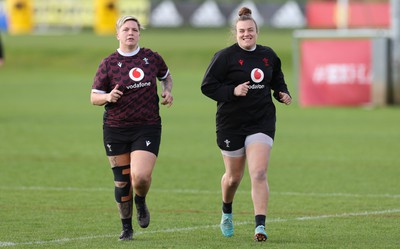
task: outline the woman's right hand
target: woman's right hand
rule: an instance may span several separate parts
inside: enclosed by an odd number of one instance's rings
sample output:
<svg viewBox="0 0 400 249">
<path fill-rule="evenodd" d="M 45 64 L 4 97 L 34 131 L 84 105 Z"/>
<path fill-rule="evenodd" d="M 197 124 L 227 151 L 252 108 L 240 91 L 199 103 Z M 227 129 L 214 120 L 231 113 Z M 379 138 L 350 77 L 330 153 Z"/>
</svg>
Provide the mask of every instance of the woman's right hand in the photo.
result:
<svg viewBox="0 0 400 249">
<path fill-rule="evenodd" d="M 117 84 L 112 91 L 108 94 L 106 98 L 107 102 L 114 103 L 118 101 L 121 97 L 123 94 L 123 92 L 119 90 L 118 91 L 119 85 L 120 84 Z"/>
<path fill-rule="evenodd" d="M 248 92 L 249 88 L 250 81 L 246 81 L 248 82 L 243 82 L 245 83 L 240 84 L 234 88 L 234 95 L 237 96 L 246 96 Z"/>
</svg>

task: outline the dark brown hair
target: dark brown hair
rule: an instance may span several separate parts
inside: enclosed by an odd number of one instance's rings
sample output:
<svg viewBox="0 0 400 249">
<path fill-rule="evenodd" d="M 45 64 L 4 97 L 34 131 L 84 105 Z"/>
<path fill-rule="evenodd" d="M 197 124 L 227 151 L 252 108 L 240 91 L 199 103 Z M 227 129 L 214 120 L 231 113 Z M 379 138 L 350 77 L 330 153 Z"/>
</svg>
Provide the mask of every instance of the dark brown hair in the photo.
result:
<svg viewBox="0 0 400 249">
<path fill-rule="evenodd" d="M 246 7 L 242 7 L 239 11 L 238 16 L 239 14 L 239 17 L 245 16 L 249 16 L 251 18 L 252 11 L 248 8 Z"/>
<path fill-rule="evenodd" d="M 242 7 L 239 11 L 238 13 L 239 17 L 236 22 L 235 24 L 235 28 L 236 27 L 237 22 L 241 21 L 252 20 L 254 23 L 256 27 L 256 31 L 258 32 L 258 26 L 256 22 L 253 18 L 252 16 L 252 12 L 249 8 L 245 7 Z"/>
</svg>

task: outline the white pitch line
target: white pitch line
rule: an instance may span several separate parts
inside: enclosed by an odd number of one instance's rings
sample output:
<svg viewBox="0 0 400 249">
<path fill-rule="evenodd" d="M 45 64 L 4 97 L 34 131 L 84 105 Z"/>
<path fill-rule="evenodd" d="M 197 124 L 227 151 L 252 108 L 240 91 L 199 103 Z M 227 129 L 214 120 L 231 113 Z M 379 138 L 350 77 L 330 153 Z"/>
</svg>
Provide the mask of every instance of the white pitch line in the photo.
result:
<svg viewBox="0 0 400 249">
<path fill-rule="evenodd" d="M 379 215 L 395 213 L 400 213 L 400 209 L 389 209 L 391 210 L 370 211 L 350 213 L 335 214 L 314 216 L 307 216 L 291 218 L 282 218 L 268 219 L 267 223 L 280 223 L 294 221 L 303 221 L 324 219 L 333 218 L 339 218 L 357 216 L 362 216 Z M 0 242 L 0 247 L 7 247 L 29 245 L 34 245 L 53 244 L 69 242 L 74 241 L 85 240 L 89 240 L 103 238 L 107 238 L 116 237 L 116 234 L 112 235 L 108 234 L 109 235 L 88 236 L 72 238 L 64 238 L 46 241 L 17 242 Z M 152 234 L 183 232 L 188 231 L 208 229 L 215 229 L 219 227 L 219 223 L 214 225 L 209 225 L 190 227 L 178 228 L 174 228 L 159 230 L 140 232 L 135 232 L 135 236 L 139 236 L 145 234 Z M 246 221 L 244 222 L 235 222 L 236 226 L 252 224 L 254 221 Z"/>
<path fill-rule="evenodd" d="M 355 197 L 364 198 L 362 197 L 379 198 L 400 198 L 400 194 L 363 194 L 343 193 L 310 193 L 292 192 L 271 192 L 271 195 L 276 194 L 281 195 L 300 196 L 308 196 L 327 197 L 351 197 L 351 198 Z"/>
<path fill-rule="evenodd" d="M 365 194 L 343 193 L 313 193 L 291 192 L 277 192 L 271 191 L 271 196 L 276 195 L 302 196 L 330 197 L 339 197 L 362 198 L 400 198 L 400 194 L 389 194 L 385 193 L 381 194 Z M 7 190 L 14 190 L 19 191 L 24 190 L 47 191 L 73 191 L 96 192 L 108 192 L 113 191 L 113 187 L 107 188 L 97 187 L 99 188 L 90 188 L 68 187 L 56 187 L 34 186 L 24 186 L 16 187 L 0 186 L 0 189 Z M 166 193 L 194 194 L 219 194 L 222 192 L 220 191 L 199 190 L 195 189 L 151 189 L 151 192 Z M 238 190 L 237 193 L 246 193 L 246 195 L 250 191 Z"/>
</svg>

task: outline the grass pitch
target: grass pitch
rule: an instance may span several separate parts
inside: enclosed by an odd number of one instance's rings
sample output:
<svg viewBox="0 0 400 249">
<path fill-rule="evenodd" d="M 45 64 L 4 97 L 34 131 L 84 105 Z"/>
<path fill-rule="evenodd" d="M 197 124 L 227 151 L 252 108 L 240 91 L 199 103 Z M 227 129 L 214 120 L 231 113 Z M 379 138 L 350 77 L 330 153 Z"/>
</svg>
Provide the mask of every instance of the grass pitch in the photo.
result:
<svg viewBox="0 0 400 249">
<path fill-rule="evenodd" d="M 142 46 L 152 48 L 163 56 L 170 68 L 174 81 L 174 105 L 170 108 L 161 107 L 163 123 L 163 135 L 159 158 L 154 172 L 153 183 L 148 198 L 152 220 L 148 229 L 142 229 L 134 222 L 135 236 L 132 242 L 119 242 L 120 223 L 113 195 L 113 177 L 102 147 L 101 127 L 103 108 L 90 105 L 89 94 L 94 74 L 100 60 L 117 48 L 117 40 L 111 36 L 97 36 L 92 34 L 39 36 L 3 36 L 7 62 L 0 70 L 0 102 L 3 106 L 0 115 L 0 248 L 253 248 L 257 247 L 280 248 L 398 248 L 400 244 L 398 229 L 400 225 L 400 160 L 398 154 L 400 150 L 399 107 L 371 108 L 301 108 L 295 103 L 290 106 L 277 105 L 278 119 L 276 139 L 268 172 L 271 192 L 267 224 L 269 239 L 266 243 L 254 243 L 252 239 L 254 229 L 249 177 L 246 172 L 234 203 L 235 237 L 223 238 L 218 227 L 221 209 L 220 179 L 223 172 L 222 160 L 215 142 L 214 119 L 216 104 L 201 94 L 200 85 L 203 74 L 212 56 L 217 50 L 230 44 L 229 30 L 171 30 L 149 29 L 142 32 Z M 288 85 L 295 98 L 297 85 L 294 81 L 291 30 L 262 30 L 259 41 L 272 47 L 280 55 Z"/>
</svg>

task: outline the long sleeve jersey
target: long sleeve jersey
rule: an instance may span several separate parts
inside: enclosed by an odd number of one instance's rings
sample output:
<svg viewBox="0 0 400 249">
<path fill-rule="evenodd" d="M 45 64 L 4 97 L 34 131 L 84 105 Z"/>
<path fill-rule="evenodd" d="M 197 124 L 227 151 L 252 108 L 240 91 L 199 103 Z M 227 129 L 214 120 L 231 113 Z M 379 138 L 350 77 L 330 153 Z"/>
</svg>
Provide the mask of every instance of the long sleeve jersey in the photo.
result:
<svg viewBox="0 0 400 249">
<path fill-rule="evenodd" d="M 286 85 L 281 67 L 281 62 L 279 58 L 271 48 L 259 45 L 252 51 L 243 50 L 238 44 L 234 44 L 217 52 L 214 56 L 205 73 L 201 86 L 202 93 L 217 102 L 216 125 L 217 131 L 225 131 L 237 134 L 248 135 L 260 132 L 275 131 L 276 113 L 275 106 L 272 99 L 272 94 L 279 102 L 279 92 L 290 94 Z M 234 88 L 238 85 L 243 83 L 250 80 L 249 90 L 246 96 L 234 96 Z"/>
</svg>

